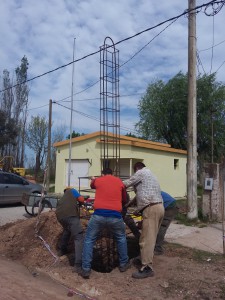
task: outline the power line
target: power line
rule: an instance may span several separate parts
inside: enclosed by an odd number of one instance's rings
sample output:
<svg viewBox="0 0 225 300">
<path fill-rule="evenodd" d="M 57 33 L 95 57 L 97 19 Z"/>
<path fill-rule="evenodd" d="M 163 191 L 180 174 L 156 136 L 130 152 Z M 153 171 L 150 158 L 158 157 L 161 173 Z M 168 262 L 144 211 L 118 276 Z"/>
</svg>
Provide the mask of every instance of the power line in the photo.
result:
<svg viewBox="0 0 225 300">
<path fill-rule="evenodd" d="M 100 122 L 100 119 L 96 117 L 92 116 L 77 110 L 73 109 L 72 108 L 73 112 L 75 112 L 83 116 L 98 122 Z M 120 126 L 120 128 L 125 130 L 128 131 L 138 133 L 138 131 L 122 126 Z M 71 108 L 58 103 L 54 101 L 51 103 L 56 104 L 60 106 L 69 110 L 71 110 Z"/>
<path fill-rule="evenodd" d="M 129 40 L 149 31 L 161 26 L 162 25 L 168 22 L 174 21 L 175 20 L 187 14 L 191 11 L 197 11 L 202 8 L 204 7 L 206 8 L 210 5 L 221 3 L 221 5 L 223 5 L 225 1 L 223 0 L 218 1 L 212 0 L 205 4 L 198 6 L 191 10 L 186 10 L 182 13 L 176 16 L 159 23 L 157 25 L 150 27 L 131 36 L 121 40 L 115 43 L 114 46 L 119 45 L 119 44 Z M 7 90 L 34 80 L 61 69 L 66 67 L 72 64 L 83 60 L 100 52 L 102 50 L 100 49 L 96 51 L 86 55 L 80 58 L 68 63 L 54 69 L 41 74 L 34 77 L 26 80 L 20 83 L 18 83 L 14 85 L 3 90 L 0 90 L 0 92 L 3 92 Z M 105 48 L 109 48 L 113 46 L 108 46 Z"/>
<path fill-rule="evenodd" d="M 215 24 L 214 15 L 213 16 L 213 36 L 212 45 L 211 49 L 212 47 L 211 54 L 211 62 L 210 73 L 211 75 L 213 61 L 214 51 L 214 28 Z"/>
<path fill-rule="evenodd" d="M 225 42 L 225 40 L 224 40 L 219 43 L 211 47 L 197 51 L 199 52 L 208 51 L 206 50 L 211 50 L 211 49 L 216 47 L 220 45 Z"/>
<path fill-rule="evenodd" d="M 95 98 L 80 99 L 72 100 L 75 102 L 92 101 L 101 100 L 99 99 L 101 98 L 97 97 Z M 137 96 L 143 95 L 145 92 L 141 93 L 139 93 L 124 95 L 120 95 L 120 98 L 124 97 Z M 70 96 L 67 97 L 59 100 L 55 100 L 54 103 L 56 103 L 56 104 L 60 102 L 71 102 L 69 101 L 65 101 L 65 99 L 68 99 L 72 97 Z M 28 109 L 27 111 L 33 110 L 48 106 L 50 104 L 45 104 L 47 105 L 43 105 L 38 107 Z"/>
<path fill-rule="evenodd" d="M 223 62 L 216 71 L 215 73 L 217 73 L 220 68 L 225 64 L 225 61 L 223 61 Z"/>
</svg>

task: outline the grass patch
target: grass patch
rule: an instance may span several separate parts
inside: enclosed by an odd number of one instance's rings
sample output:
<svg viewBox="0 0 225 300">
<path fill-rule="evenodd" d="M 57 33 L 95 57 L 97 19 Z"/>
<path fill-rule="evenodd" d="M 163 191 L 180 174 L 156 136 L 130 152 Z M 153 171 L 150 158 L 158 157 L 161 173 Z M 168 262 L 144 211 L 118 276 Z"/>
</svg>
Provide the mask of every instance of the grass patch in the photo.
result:
<svg viewBox="0 0 225 300">
<path fill-rule="evenodd" d="M 54 193 L 55 191 L 55 186 L 51 186 L 49 189 L 49 193 Z"/>
<path fill-rule="evenodd" d="M 204 263 L 208 262 L 209 264 L 215 262 L 220 262 L 225 263 L 225 258 L 223 255 L 219 254 L 217 254 L 201 250 L 190 248 L 179 244 L 173 243 L 166 243 L 165 247 L 167 252 L 169 256 L 174 256 L 185 257 L 193 260 L 200 263 Z"/>
<path fill-rule="evenodd" d="M 205 227 L 206 227 L 209 222 L 208 218 L 203 215 L 202 210 L 202 199 L 199 195 L 198 198 L 198 218 L 189 220 L 187 216 L 188 210 L 187 198 L 177 199 L 177 201 L 178 212 L 175 218 L 179 224 L 183 224 L 187 226 L 196 226 L 200 228 Z M 201 196 L 202 192 L 202 188 L 200 187 L 198 187 L 198 195 L 200 194 Z"/>
</svg>

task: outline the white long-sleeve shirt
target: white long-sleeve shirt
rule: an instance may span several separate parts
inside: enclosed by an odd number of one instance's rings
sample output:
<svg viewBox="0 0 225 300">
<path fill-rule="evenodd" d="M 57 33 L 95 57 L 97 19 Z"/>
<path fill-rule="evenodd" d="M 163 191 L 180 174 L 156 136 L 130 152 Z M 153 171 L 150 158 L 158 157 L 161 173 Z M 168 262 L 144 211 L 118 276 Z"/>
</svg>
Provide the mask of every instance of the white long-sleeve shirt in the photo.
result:
<svg viewBox="0 0 225 300">
<path fill-rule="evenodd" d="M 135 174 L 128 179 L 123 181 L 124 185 L 127 187 L 134 186 L 135 190 L 136 190 L 137 208 L 138 210 L 142 210 L 143 208 L 147 206 L 151 203 L 159 202 L 163 202 L 163 199 L 162 199 L 160 186 L 158 181 L 151 171 L 147 168 L 145 167 L 136 172 Z"/>
</svg>

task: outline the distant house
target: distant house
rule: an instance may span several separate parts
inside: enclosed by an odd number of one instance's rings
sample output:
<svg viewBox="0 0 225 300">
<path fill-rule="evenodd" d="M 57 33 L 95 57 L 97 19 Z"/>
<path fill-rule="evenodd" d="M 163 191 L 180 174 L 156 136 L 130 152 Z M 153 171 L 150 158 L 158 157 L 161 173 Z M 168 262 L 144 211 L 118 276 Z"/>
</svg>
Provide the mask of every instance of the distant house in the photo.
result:
<svg viewBox="0 0 225 300">
<path fill-rule="evenodd" d="M 138 161 L 142 161 L 153 172 L 160 182 L 161 189 L 169 193 L 175 197 L 182 197 L 186 195 L 186 175 L 187 151 L 173 148 L 169 145 L 121 135 L 120 138 L 120 173 L 121 177 L 131 176 L 133 173 L 133 166 Z M 76 188 L 89 188 L 90 180 L 86 177 L 97 176 L 101 175 L 100 148 L 100 132 L 96 132 L 92 133 L 71 139 L 71 163 L 70 167 L 71 171 L 70 180 L 70 185 Z M 53 145 L 56 149 L 56 167 L 55 190 L 56 193 L 61 193 L 68 184 L 69 156 L 70 140 L 64 140 Z"/>
</svg>

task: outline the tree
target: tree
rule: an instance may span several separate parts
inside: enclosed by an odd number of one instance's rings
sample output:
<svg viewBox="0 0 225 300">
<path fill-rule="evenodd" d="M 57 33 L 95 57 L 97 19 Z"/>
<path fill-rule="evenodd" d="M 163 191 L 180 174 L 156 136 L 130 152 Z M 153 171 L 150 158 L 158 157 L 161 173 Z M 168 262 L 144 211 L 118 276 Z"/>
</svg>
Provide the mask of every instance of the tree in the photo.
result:
<svg viewBox="0 0 225 300">
<path fill-rule="evenodd" d="M 73 138 L 85 135 L 84 133 L 80 133 L 76 132 L 73 130 L 72 134 L 72 138 Z M 70 139 L 70 133 L 66 138 L 66 139 Z"/>
<path fill-rule="evenodd" d="M 55 142 L 63 141 L 61 140 L 65 139 L 66 125 L 61 125 L 56 127 L 55 127 L 53 131 L 52 138 L 52 144 L 57 143 Z M 52 148 L 51 153 L 51 165 L 50 176 L 55 176 L 56 162 L 56 148 Z"/>
<path fill-rule="evenodd" d="M 131 133 L 131 132 L 127 133 L 125 136 L 136 138 L 144 139 L 144 138 Z"/>
<path fill-rule="evenodd" d="M 5 112 L 1 110 L 0 111 L 0 147 L 2 156 L 4 155 L 2 152 L 3 147 L 6 145 L 11 144 L 15 144 L 15 141 L 18 133 L 16 128 L 16 121 L 11 118 L 7 118 L 7 116 Z"/>
<path fill-rule="evenodd" d="M 36 159 L 35 172 L 35 176 L 36 178 L 46 157 L 48 145 L 48 122 L 45 117 L 35 116 L 37 117 L 32 117 L 26 131 L 26 142 L 29 148 L 31 148 L 35 153 Z"/>
<path fill-rule="evenodd" d="M 19 136 L 17 140 L 17 146 L 15 150 L 15 159 L 16 163 L 19 167 L 24 165 L 25 145 L 25 129 L 27 120 L 27 116 L 28 98 L 29 92 L 28 85 L 24 82 L 27 80 L 27 76 L 28 66 L 29 64 L 27 59 L 25 55 L 21 60 L 21 64 L 19 68 L 18 66 L 15 71 L 16 75 L 16 81 L 17 85 L 15 88 L 15 93 L 14 114 L 14 118 L 16 119 L 19 129 Z"/>
<path fill-rule="evenodd" d="M 173 148 L 187 149 L 187 92 L 188 90 L 187 75 L 180 72 L 166 83 L 161 80 L 156 81 L 148 85 L 146 93 L 139 102 L 139 112 L 140 120 L 136 125 L 136 130 L 147 139 L 169 143 Z M 221 83 L 216 81 L 216 74 L 198 76 L 197 81 L 197 135 L 198 159 L 200 164 L 205 161 L 209 161 L 212 154 L 212 140 L 213 138 L 214 152 L 213 150 L 214 161 L 220 161 L 221 156 L 224 152 L 225 138 L 225 86 Z"/>
<path fill-rule="evenodd" d="M 1 109 L 5 112 L 8 122 L 12 118 L 14 119 L 17 126 L 17 135 L 16 142 L 7 144 L 2 148 L 2 152 L 4 156 L 13 156 L 15 165 L 19 167 L 24 167 L 25 147 L 25 130 L 27 118 L 28 97 L 29 91 L 28 87 L 25 81 L 27 80 L 27 72 L 29 63 L 25 55 L 21 61 L 20 67 L 15 68 L 16 85 L 14 89 L 11 87 L 14 85 L 13 80 L 10 79 L 10 74 L 8 70 L 3 70 L 2 85 L 4 91 L 1 95 Z"/>
<path fill-rule="evenodd" d="M 3 69 L 3 87 L 4 91 L 2 94 L 1 109 L 6 113 L 6 117 L 9 118 L 11 117 L 12 113 L 12 108 L 14 100 L 14 99 L 11 86 L 12 86 L 11 80 L 10 79 L 10 75 L 9 71 L 5 69 L 4 71 Z"/>
</svg>

